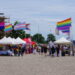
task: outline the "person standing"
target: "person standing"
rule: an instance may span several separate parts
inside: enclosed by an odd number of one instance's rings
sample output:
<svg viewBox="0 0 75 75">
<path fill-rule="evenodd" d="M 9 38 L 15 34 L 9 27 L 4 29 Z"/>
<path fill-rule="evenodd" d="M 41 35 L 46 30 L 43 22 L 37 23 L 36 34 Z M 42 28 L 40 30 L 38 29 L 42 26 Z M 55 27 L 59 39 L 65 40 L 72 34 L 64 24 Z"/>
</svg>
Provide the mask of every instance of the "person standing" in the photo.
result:
<svg viewBox="0 0 75 75">
<path fill-rule="evenodd" d="M 33 54 L 37 54 L 37 47 L 35 47 L 37 46 L 33 47 Z"/>
<path fill-rule="evenodd" d="M 26 50 L 26 46 L 24 44 L 21 49 L 21 56 L 23 56 Z"/>
<path fill-rule="evenodd" d="M 59 55 L 60 45 L 57 45 L 56 48 L 57 58 Z"/>
<path fill-rule="evenodd" d="M 51 40 L 48 45 L 49 47 L 49 55 L 52 55 L 54 48 L 54 44 Z"/>
<path fill-rule="evenodd" d="M 45 53 L 44 52 L 44 46 L 43 48 L 44 44 L 42 44 L 41 47 L 41 54 Z"/>
<path fill-rule="evenodd" d="M 43 48 L 45 56 L 47 55 L 47 46 L 48 45 L 44 44 Z"/>
</svg>

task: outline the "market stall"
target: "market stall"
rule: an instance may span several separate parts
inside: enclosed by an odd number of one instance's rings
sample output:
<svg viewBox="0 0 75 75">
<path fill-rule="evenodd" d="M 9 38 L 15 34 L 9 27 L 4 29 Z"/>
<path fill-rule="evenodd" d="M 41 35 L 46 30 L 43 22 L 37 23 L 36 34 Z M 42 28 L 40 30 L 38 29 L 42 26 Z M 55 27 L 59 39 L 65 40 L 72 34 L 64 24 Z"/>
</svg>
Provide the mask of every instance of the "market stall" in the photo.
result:
<svg viewBox="0 0 75 75">
<path fill-rule="evenodd" d="M 14 49 L 16 50 L 19 46 L 21 44 L 25 44 L 27 43 L 20 38 L 19 37 L 15 39 L 16 38 L 7 37 L 9 38 L 5 37 L 0 40 L 0 44 L 4 46 L 3 47 L 1 51 L 0 49 L 0 55 L 13 55 L 13 50 L 14 52 L 13 48 Z M 15 47 L 17 48 L 14 48 Z M 12 48 L 12 49 L 11 50 L 11 48 Z"/>
<path fill-rule="evenodd" d="M 70 56 L 70 54 L 74 55 L 73 43 L 65 38 L 63 37 L 59 39 L 54 42 L 56 44 L 57 44 L 61 45 L 62 49 L 61 47 L 62 51 L 62 52 L 66 51 L 65 52 L 67 51 L 67 54 L 68 52 Z M 64 48 L 64 49 L 63 50 L 63 48 Z M 65 49 L 67 50 L 64 50 Z"/>
</svg>

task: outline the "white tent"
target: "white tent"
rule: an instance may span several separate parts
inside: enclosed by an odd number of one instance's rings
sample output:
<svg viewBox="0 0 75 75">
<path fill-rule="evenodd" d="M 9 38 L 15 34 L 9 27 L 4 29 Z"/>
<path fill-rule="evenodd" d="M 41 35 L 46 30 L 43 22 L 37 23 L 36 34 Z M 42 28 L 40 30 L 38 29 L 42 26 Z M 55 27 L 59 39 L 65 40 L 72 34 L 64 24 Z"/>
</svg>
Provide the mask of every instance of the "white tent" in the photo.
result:
<svg viewBox="0 0 75 75">
<path fill-rule="evenodd" d="M 5 37 L 0 40 L 0 44 L 13 44 L 13 42 L 10 37 L 8 38 Z"/>
<path fill-rule="evenodd" d="M 53 43 L 57 44 L 71 44 L 72 42 L 63 37 L 58 40 Z"/>
<path fill-rule="evenodd" d="M 6 38 L 8 37 L 5 37 L 0 40 L 0 44 L 25 44 L 25 42 L 19 38 L 15 39 L 10 37 Z"/>
<path fill-rule="evenodd" d="M 22 40 L 22 39 L 18 37 L 16 40 L 16 43 L 19 44 L 26 44 L 26 42 Z"/>
<path fill-rule="evenodd" d="M 6 39 L 12 43 L 9 44 L 15 44 L 15 40 L 13 38 L 9 37 Z"/>
<path fill-rule="evenodd" d="M 9 37 L 8 39 L 13 43 L 11 44 L 25 44 L 25 42 L 18 37 L 17 39 Z"/>
</svg>

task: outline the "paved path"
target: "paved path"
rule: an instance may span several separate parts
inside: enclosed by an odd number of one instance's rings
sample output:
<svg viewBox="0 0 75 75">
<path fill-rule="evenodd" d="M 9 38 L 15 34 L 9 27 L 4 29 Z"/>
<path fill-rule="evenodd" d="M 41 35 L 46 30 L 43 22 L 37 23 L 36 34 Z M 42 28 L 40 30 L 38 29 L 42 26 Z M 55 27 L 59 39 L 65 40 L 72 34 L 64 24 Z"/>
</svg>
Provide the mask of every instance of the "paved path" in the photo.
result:
<svg viewBox="0 0 75 75">
<path fill-rule="evenodd" d="M 52 57 L 46 56 L 46 57 L 43 55 L 37 55 L 39 54 L 35 55 L 29 54 L 31 55 L 26 55 L 22 57 L 1 57 L 0 55 L 0 75 L 75 75 L 75 57 L 69 56 L 71 57 L 65 56 L 67 57 Z"/>
</svg>

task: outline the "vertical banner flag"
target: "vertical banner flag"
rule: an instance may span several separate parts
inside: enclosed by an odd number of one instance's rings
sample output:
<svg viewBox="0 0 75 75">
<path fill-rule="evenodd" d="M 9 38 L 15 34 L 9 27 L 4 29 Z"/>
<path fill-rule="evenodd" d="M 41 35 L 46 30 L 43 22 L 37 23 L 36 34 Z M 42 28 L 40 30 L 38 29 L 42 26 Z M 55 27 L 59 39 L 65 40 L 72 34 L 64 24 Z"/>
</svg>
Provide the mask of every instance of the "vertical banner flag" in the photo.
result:
<svg viewBox="0 0 75 75">
<path fill-rule="evenodd" d="M 4 29 L 5 22 L 0 22 L 0 30 Z"/>
<path fill-rule="evenodd" d="M 12 29 L 12 24 L 7 24 L 9 25 L 5 25 L 5 27 L 4 31 L 7 32 L 11 31 Z"/>
<path fill-rule="evenodd" d="M 71 25 L 72 21 L 71 23 L 71 18 L 68 18 L 68 19 L 58 22 L 57 23 L 57 29 L 63 32 L 64 33 L 70 33 L 70 29 Z"/>
</svg>

